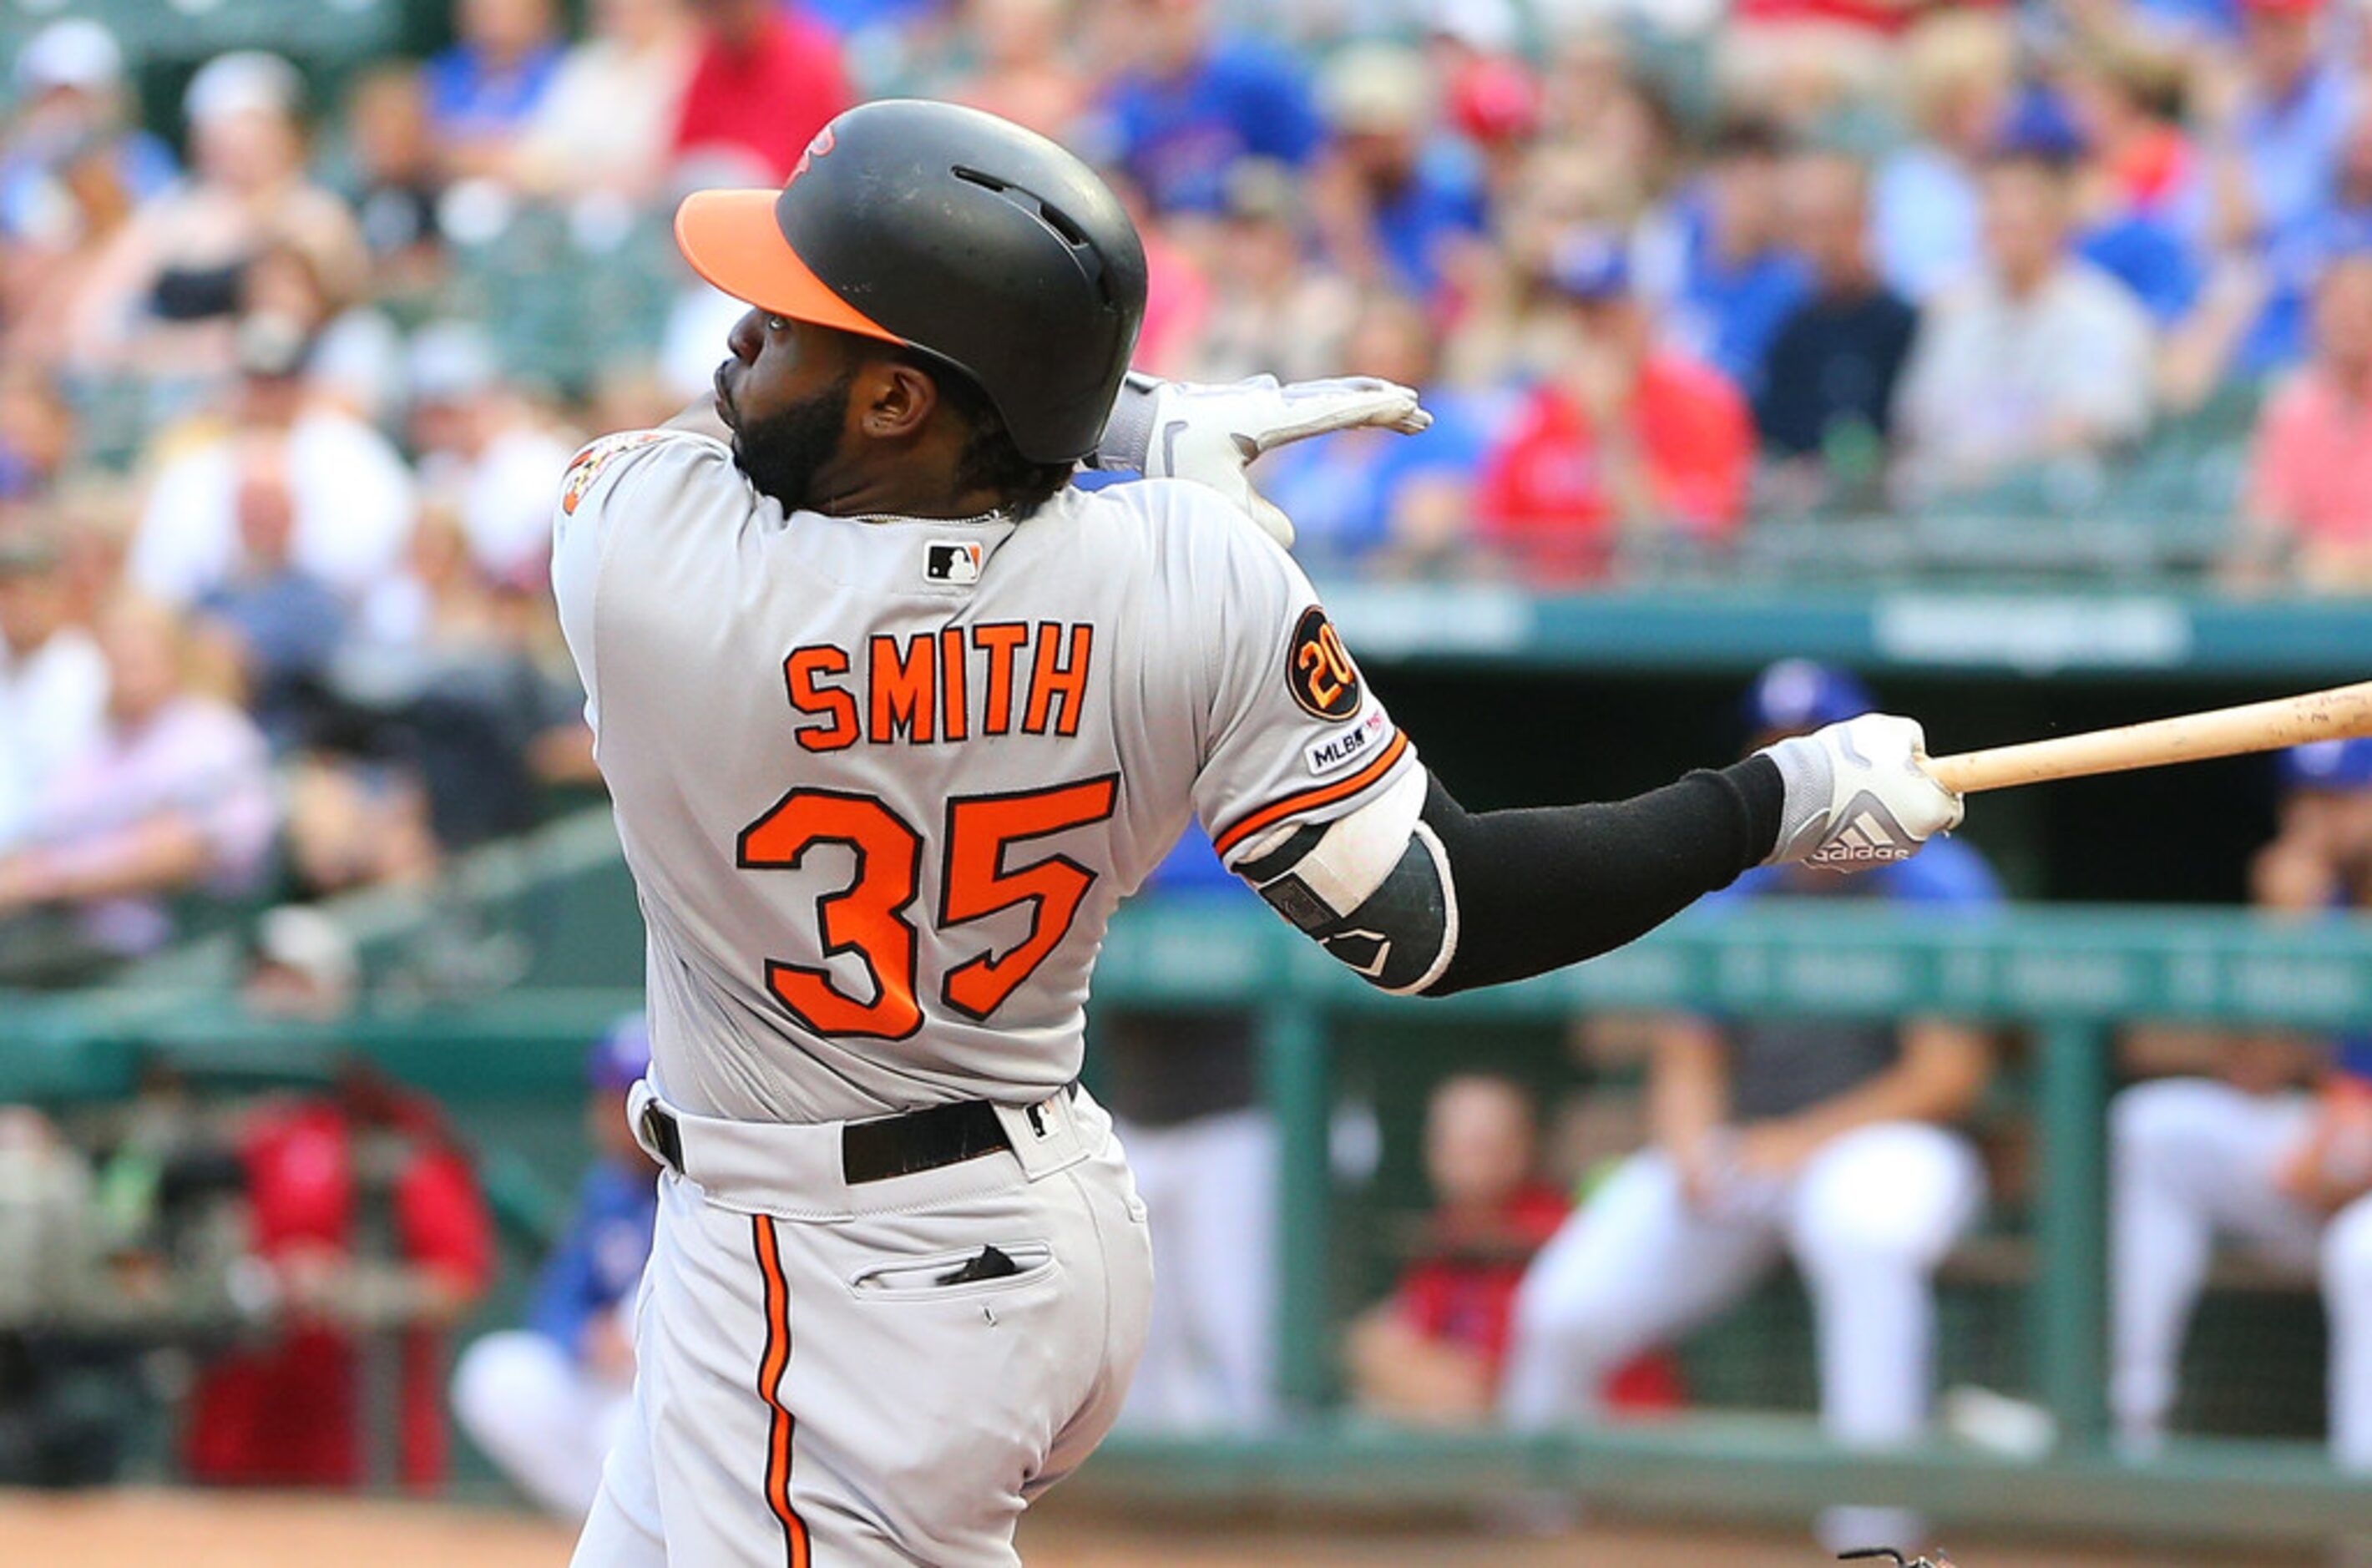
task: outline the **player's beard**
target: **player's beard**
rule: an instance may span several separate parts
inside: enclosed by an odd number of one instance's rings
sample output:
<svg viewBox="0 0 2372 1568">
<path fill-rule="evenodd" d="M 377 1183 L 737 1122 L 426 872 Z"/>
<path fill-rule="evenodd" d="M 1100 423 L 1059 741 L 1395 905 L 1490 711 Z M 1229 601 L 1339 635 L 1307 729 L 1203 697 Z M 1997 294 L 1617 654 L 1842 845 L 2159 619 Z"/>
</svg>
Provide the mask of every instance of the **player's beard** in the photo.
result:
<svg viewBox="0 0 2372 1568">
<path fill-rule="evenodd" d="M 852 367 L 826 389 L 762 420 L 742 420 L 735 429 L 732 449 L 734 460 L 759 492 L 778 501 L 787 512 L 814 506 L 811 490 L 818 471 L 837 453 L 845 425 L 846 412 L 853 392 L 855 371 Z"/>
</svg>

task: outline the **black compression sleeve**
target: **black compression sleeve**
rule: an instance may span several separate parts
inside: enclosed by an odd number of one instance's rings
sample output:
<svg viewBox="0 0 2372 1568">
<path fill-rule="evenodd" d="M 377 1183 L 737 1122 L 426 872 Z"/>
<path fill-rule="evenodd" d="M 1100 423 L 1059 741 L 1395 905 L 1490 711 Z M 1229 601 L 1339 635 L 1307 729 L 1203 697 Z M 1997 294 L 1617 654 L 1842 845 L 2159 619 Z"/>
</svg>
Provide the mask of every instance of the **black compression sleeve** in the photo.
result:
<svg viewBox="0 0 2372 1568">
<path fill-rule="evenodd" d="M 1721 772 L 1696 771 L 1671 784 L 1622 802 L 1468 814 L 1434 778 L 1422 813 L 1448 856 L 1458 913 L 1457 947 L 1450 966 L 1424 993 L 1437 995 L 1536 975 L 1590 958 L 1633 940 L 1769 856 L 1777 838 L 1785 788 L 1775 764 L 1759 754 Z"/>
</svg>

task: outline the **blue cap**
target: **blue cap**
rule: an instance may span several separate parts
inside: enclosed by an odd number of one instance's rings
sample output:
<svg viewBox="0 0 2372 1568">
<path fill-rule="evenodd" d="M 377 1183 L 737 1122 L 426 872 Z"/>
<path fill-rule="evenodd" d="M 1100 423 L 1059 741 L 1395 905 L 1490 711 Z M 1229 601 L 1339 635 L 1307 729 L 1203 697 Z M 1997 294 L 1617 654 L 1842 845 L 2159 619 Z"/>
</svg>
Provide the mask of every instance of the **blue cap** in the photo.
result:
<svg viewBox="0 0 2372 1568">
<path fill-rule="evenodd" d="M 2372 739 L 2360 738 L 2315 742 L 2290 748 L 2280 754 L 2278 765 L 2280 778 L 2285 789 L 2350 792 L 2372 788 Z"/>
<path fill-rule="evenodd" d="M 1627 295 L 1631 286 L 1629 250 L 1622 235 L 1610 230 L 1585 226 L 1566 230 L 1554 243 L 1550 256 L 1549 281 L 1563 294 L 1576 300 L 1598 301 Z"/>
<path fill-rule="evenodd" d="M 1877 704 L 1867 690 L 1850 671 L 1804 659 L 1786 659 L 1767 667 L 1750 687 L 1743 705 L 1749 731 L 1756 735 L 1809 730 L 1871 712 Z"/>
<path fill-rule="evenodd" d="M 587 1076 L 590 1086 L 598 1090 L 622 1091 L 647 1074 L 651 1060 L 650 1038 L 645 1015 L 636 1012 L 618 1018 L 593 1046 L 587 1059 Z"/>
</svg>

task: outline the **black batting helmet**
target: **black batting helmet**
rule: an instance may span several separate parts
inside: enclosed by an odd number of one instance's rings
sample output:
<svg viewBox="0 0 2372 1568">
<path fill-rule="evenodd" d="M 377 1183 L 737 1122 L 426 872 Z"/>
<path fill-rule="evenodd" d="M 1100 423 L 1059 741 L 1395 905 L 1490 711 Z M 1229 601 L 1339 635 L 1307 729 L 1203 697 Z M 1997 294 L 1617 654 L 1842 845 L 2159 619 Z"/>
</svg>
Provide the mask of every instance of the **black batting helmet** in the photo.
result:
<svg viewBox="0 0 2372 1568">
<path fill-rule="evenodd" d="M 985 112 L 936 101 L 890 99 L 842 113 L 818 134 L 781 191 L 699 192 L 682 203 L 674 224 L 679 246 L 694 270 L 715 286 L 765 311 L 916 348 L 966 374 L 985 391 L 1024 458 L 1048 463 L 1084 458 L 1099 439 L 1134 343 L 1145 305 L 1146 270 L 1139 237 L 1118 200 L 1085 164 L 1050 140 Z"/>
</svg>

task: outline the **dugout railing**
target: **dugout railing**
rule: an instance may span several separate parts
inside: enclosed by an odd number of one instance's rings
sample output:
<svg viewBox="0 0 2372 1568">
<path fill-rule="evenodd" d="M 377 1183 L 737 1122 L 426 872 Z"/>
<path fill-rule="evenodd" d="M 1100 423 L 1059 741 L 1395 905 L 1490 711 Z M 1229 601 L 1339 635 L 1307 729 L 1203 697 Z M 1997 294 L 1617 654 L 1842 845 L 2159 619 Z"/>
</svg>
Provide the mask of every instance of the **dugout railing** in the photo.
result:
<svg viewBox="0 0 2372 1568">
<path fill-rule="evenodd" d="M 1687 916 L 1635 947 L 1551 978 L 1436 1003 L 1378 994 L 1258 910 L 1148 905 L 1122 912 L 1099 970 L 1099 1007 L 1243 1006 L 1260 1015 L 1265 1093 L 1284 1135 L 1278 1253 L 1280 1387 L 1291 1413 L 1273 1434 L 1185 1439 L 1113 1438 L 1079 1484 L 1118 1491 L 1251 1501 L 1326 1496 L 1452 1505 L 1544 1485 L 1697 1513 L 1800 1516 L 1828 1501 L 1904 1502 L 1952 1521 L 2266 1540 L 2372 1531 L 2372 1485 L 2332 1470 L 2314 1443 L 2184 1438 L 2147 1464 L 2120 1461 L 2107 1445 L 2103 1422 L 2104 1121 L 2114 1030 L 2140 1019 L 2322 1030 L 2372 1026 L 2372 922 L 2279 923 L 2241 913 L 2130 908 L 2022 908 L 1944 919 L 1814 900 Z M 1349 1419 L 1329 1402 L 1333 1306 L 1327 1268 L 1338 1241 L 1328 1136 L 1337 1040 L 1392 1016 L 1480 1030 L 1547 1024 L 1579 1015 L 1680 1008 L 1745 1014 L 1891 1017 L 1929 1012 L 2016 1027 L 2028 1040 L 2036 1169 L 2030 1187 L 2027 1395 L 2050 1410 L 2059 1436 L 2046 1457 L 2018 1460 L 1940 1442 L 1901 1454 L 1848 1454 L 1821 1442 L 1808 1418 L 1707 1413 L 1544 1437 L 1384 1431 Z M 59 1000 L 12 998 L 0 1005 L 0 1099 L 84 1103 L 127 1094 L 149 1061 L 262 1080 L 314 1072 L 332 1040 L 459 1107 L 573 1100 L 584 1041 L 635 997 L 624 991 L 516 991 L 464 1004 L 375 1010 L 335 1031 L 253 1025 L 223 995 L 125 990 Z"/>
</svg>

